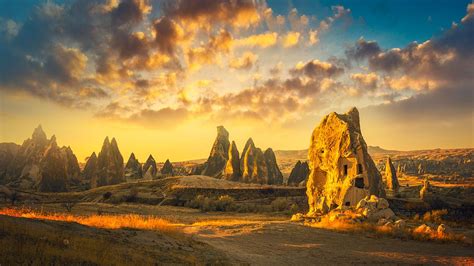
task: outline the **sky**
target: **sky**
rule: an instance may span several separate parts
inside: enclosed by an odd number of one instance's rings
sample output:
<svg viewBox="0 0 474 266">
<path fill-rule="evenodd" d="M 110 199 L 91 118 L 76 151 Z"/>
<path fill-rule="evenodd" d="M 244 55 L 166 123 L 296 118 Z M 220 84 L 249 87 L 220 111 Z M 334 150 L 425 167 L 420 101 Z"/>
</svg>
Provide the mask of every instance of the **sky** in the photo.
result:
<svg viewBox="0 0 474 266">
<path fill-rule="evenodd" d="M 93 152 L 99 152 L 104 138 L 114 136 L 125 159 L 133 152 L 142 162 L 151 154 L 159 161 L 180 161 L 207 157 L 216 134 L 216 126 L 224 125 L 240 150 L 251 136 L 259 148 L 271 147 L 275 150 L 308 148 L 312 131 L 326 114 L 333 112 L 345 112 L 354 106 L 359 109 L 363 135 L 368 145 L 399 150 L 474 147 L 474 4 L 470 1 L 407 1 L 324 1 L 204 0 L 200 1 L 134 0 L 24 0 L 20 1 L 0 0 L 0 142 L 23 143 L 40 123 L 48 136 L 55 134 L 59 145 L 71 146 L 81 163 Z"/>
</svg>

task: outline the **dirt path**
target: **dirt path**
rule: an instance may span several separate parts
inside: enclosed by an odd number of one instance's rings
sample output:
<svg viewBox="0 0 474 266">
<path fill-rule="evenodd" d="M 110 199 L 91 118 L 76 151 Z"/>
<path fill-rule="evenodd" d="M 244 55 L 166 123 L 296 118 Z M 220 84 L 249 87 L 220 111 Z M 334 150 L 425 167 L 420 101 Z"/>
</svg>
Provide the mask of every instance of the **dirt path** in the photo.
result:
<svg viewBox="0 0 474 266">
<path fill-rule="evenodd" d="M 361 235 L 344 234 L 305 226 L 284 221 L 263 222 L 251 221 L 247 223 L 237 223 L 228 225 L 222 224 L 199 225 L 186 228 L 186 232 L 196 234 L 197 239 L 207 243 L 227 254 L 231 258 L 257 265 L 273 265 L 350 264 L 441 264 L 474 265 L 474 250 L 470 247 L 448 244 L 430 243 L 383 238 L 376 239 Z"/>
</svg>

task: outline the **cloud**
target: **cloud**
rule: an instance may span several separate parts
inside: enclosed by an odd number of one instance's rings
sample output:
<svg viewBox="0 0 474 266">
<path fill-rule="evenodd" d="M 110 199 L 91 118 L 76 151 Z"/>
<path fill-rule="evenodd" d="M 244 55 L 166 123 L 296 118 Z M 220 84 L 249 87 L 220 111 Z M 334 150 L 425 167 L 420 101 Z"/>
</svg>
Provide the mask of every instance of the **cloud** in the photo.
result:
<svg viewBox="0 0 474 266">
<path fill-rule="evenodd" d="M 300 35 L 302 35 L 298 32 L 289 31 L 283 38 L 283 42 L 282 43 L 283 47 L 287 48 L 292 47 L 297 45 L 300 39 Z"/>
<path fill-rule="evenodd" d="M 368 89 L 371 90 L 375 90 L 378 86 L 378 84 L 379 78 L 377 74 L 372 72 L 367 74 L 361 73 L 355 73 L 350 76 L 358 85 Z"/>
<path fill-rule="evenodd" d="M 341 75 L 344 71 L 344 69 L 328 62 L 321 61 L 317 60 L 313 60 L 306 63 L 300 62 L 292 69 L 289 70 L 292 75 L 304 75 L 308 77 L 314 78 L 333 77 Z"/>
<path fill-rule="evenodd" d="M 219 23 L 232 26 L 238 28 L 247 28 L 260 22 L 261 18 L 258 11 L 259 6 L 255 1 L 245 0 L 236 1 L 230 0 L 217 1 L 213 0 L 193 1 L 175 0 L 165 2 L 163 9 L 166 16 L 179 19 L 184 23 L 195 27 L 208 28 Z"/>
<path fill-rule="evenodd" d="M 277 43 L 278 34 L 275 32 L 266 32 L 266 33 L 251 35 L 247 37 L 235 40 L 235 45 L 237 46 L 258 47 L 265 48 L 273 46 Z"/>
<path fill-rule="evenodd" d="M 353 47 L 350 48 L 345 51 L 346 55 L 349 59 L 361 60 L 379 54 L 381 51 L 381 49 L 376 41 L 367 41 L 363 38 L 361 37 L 356 43 Z"/>
<path fill-rule="evenodd" d="M 247 51 L 240 57 L 236 58 L 232 58 L 229 63 L 229 67 L 232 68 L 240 70 L 247 70 L 251 69 L 257 60 L 258 56 L 249 51 Z"/>
<path fill-rule="evenodd" d="M 155 41 L 160 51 L 169 55 L 174 55 L 178 43 L 184 39 L 184 32 L 182 28 L 175 22 L 167 17 L 163 17 L 163 18 L 156 20 L 153 25 L 155 32 Z"/>
</svg>

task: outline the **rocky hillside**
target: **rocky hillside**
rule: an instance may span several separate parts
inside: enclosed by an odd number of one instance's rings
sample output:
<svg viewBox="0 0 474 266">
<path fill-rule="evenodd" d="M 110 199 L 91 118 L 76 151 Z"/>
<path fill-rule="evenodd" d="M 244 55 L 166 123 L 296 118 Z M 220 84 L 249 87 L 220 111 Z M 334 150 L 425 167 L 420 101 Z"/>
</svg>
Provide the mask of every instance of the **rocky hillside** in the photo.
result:
<svg viewBox="0 0 474 266">
<path fill-rule="evenodd" d="M 25 140 L 21 146 L 10 143 L 4 143 L 0 144 L 0 183 L 10 185 L 8 186 L 24 189 L 36 189 L 40 191 L 50 192 L 67 191 L 70 187 L 78 184 L 81 178 L 79 165 L 76 157 L 70 147 L 59 147 L 56 142 L 56 137 L 53 135 L 49 140 L 40 125 L 34 131 L 31 138 Z"/>
<path fill-rule="evenodd" d="M 380 171 L 384 172 L 387 157 L 390 157 L 394 166 L 398 173 L 413 175 L 418 175 L 427 174 L 444 176 L 445 175 L 456 175 L 460 177 L 474 177 L 474 148 L 454 149 L 440 149 L 424 150 L 404 151 L 386 150 L 377 146 L 368 146 L 368 152 L 376 163 L 377 167 Z M 307 150 L 276 150 L 275 153 L 280 167 L 285 176 L 288 176 L 293 167 L 298 161 L 307 161 Z"/>
</svg>

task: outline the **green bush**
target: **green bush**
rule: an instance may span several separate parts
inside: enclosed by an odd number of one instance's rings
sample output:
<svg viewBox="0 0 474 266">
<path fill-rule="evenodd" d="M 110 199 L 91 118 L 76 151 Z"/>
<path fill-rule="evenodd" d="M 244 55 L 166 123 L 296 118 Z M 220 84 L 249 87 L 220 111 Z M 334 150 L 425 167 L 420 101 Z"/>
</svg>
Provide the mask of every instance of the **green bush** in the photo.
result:
<svg viewBox="0 0 474 266">
<path fill-rule="evenodd" d="M 271 204 L 272 210 L 276 212 L 281 212 L 287 210 L 291 202 L 290 202 L 285 198 L 278 198 L 274 200 L 273 200 Z"/>
</svg>

